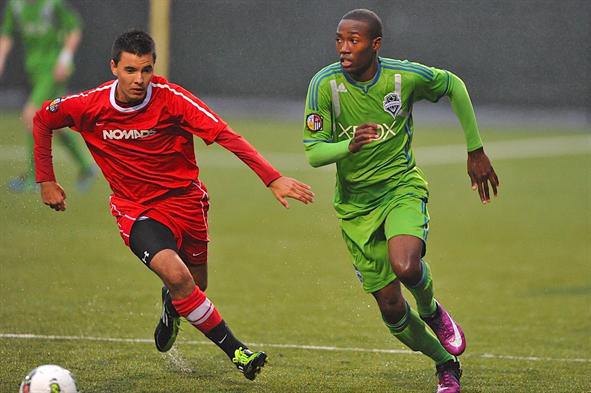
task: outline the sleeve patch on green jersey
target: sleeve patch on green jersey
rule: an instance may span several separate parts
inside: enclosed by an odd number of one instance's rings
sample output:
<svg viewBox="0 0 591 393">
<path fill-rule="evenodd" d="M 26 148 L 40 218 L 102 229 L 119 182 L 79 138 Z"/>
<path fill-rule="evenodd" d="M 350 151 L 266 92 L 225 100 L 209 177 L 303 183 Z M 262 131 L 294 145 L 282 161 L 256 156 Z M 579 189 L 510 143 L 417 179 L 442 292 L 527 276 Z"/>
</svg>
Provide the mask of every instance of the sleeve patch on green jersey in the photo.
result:
<svg viewBox="0 0 591 393">
<path fill-rule="evenodd" d="M 316 113 L 312 113 L 307 116 L 306 121 L 306 125 L 308 129 L 309 130 L 313 132 L 320 131 L 322 130 L 323 126 L 323 120 L 322 116 Z"/>
</svg>

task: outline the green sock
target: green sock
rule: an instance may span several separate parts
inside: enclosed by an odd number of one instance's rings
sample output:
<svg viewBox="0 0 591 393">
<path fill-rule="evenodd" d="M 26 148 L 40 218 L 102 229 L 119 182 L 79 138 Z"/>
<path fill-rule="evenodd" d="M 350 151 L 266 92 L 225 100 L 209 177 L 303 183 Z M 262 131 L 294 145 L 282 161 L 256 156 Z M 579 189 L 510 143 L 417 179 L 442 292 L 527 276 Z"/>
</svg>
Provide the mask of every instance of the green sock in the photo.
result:
<svg viewBox="0 0 591 393">
<path fill-rule="evenodd" d="M 89 160 L 87 156 L 83 152 L 80 146 L 77 142 L 75 135 L 69 132 L 64 130 L 59 133 L 59 138 L 62 143 L 66 148 L 73 158 L 79 165 L 81 169 L 88 169 L 91 165 Z"/>
<path fill-rule="evenodd" d="M 406 304 L 406 312 L 403 318 L 395 324 L 391 324 L 384 322 L 392 334 L 399 340 L 414 351 L 419 351 L 433 360 L 437 366 L 455 358 L 446 351 L 435 336 L 429 329 L 422 319 L 421 320 L 417 312 L 411 309 L 407 302 Z"/>
<path fill-rule="evenodd" d="M 432 278 L 430 268 L 427 262 L 421 259 L 421 268 L 422 272 L 420 281 L 413 286 L 407 286 L 407 288 L 416 300 L 418 313 L 424 317 L 433 315 L 436 310 L 436 303 L 434 298 L 434 294 Z"/>
</svg>

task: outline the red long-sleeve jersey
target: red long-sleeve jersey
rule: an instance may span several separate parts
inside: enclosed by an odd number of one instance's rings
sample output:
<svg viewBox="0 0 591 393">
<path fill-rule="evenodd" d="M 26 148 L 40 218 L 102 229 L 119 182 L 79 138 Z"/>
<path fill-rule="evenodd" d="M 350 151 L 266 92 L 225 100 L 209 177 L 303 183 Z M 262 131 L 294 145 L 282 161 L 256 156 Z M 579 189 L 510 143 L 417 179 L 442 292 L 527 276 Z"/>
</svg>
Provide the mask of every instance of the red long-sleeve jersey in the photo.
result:
<svg viewBox="0 0 591 393">
<path fill-rule="evenodd" d="M 207 145 L 216 142 L 234 153 L 252 169 L 267 186 L 282 175 L 268 162 L 243 138 L 232 131 L 222 119 L 189 91 L 158 76 L 154 76 L 148 86 L 145 100 L 132 107 L 120 107 L 115 98 L 117 80 L 107 82 L 94 89 L 46 102 L 34 117 L 35 160 L 36 180 L 40 182 L 55 180 L 51 152 L 52 130 L 69 127 L 80 133 L 116 197 L 142 204 L 147 203 L 173 190 L 186 188 L 198 179 L 199 171 L 194 151 L 193 135 L 200 137 Z"/>
</svg>

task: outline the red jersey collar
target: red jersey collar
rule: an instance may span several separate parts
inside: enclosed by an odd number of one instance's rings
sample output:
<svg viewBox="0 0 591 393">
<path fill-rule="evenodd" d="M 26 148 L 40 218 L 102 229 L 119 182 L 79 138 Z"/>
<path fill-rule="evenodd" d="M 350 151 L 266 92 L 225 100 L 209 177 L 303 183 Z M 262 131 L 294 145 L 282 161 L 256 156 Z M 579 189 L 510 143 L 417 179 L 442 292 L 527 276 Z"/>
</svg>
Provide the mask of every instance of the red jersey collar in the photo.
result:
<svg viewBox="0 0 591 393">
<path fill-rule="evenodd" d="M 136 111 L 140 110 L 146 106 L 149 102 L 151 98 L 152 92 L 152 83 L 148 84 L 146 95 L 144 99 L 140 104 L 130 107 L 123 107 L 117 104 L 115 96 L 116 92 L 116 88 L 118 84 L 118 80 L 115 80 L 110 89 L 110 102 L 113 107 L 120 112 L 127 113 Z"/>
</svg>

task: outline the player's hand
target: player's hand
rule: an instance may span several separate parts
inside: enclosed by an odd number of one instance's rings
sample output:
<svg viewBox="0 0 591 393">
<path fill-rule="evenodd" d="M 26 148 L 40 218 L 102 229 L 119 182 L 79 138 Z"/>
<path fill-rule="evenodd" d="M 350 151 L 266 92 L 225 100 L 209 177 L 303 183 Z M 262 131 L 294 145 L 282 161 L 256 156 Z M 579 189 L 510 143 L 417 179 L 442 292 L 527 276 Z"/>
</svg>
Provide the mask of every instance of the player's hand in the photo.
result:
<svg viewBox="0 0 591 393">
<path fill-rule="evenodd" d="M 271 182 L 269 186 L 275 197 L 285 208 L 289 208 L 289 205 L 285 197 L 295 199 L 305 204 L 312 203 L 314 200 L 314 194 L 311 190 L 310 186 L 295 179 L 283 176 Z"/>
<path fill-rule="evenodd" d="M 355 153 L 359 151 L 362 147 L 362 146 L 372 142 L 378 139 L 378 132 L 377 134 L 378 126 L 375 124 L 363 124 L 358 126 L 349 144 L 349 152 Z"/>
<path fill-rule="evenodd" d="M 54 80 L 57 82 L 64 82 L 67 80 L 71 73 L 72 69 L 71 65 L 63 64 L 59 62 L 58 62 L 55 67 L 53 72 Z"/>
<path fill-rule="evenodd" d="M 44 204 L 49 206 L 53 209 L 57 211 L 66 211 L 66 201 L 65 203 L 66 195 L 64 190 L 56 181 L 49 181 L 40 183 L 41 193 L 41 197 Z"/>
<path fill-rule="evenodd" d="M 489 182 L 495 197 L 497 196 L 497 189 L 500 183 L 488 157 L 484 152 L 483 148 L 478 149 L 468 153 L 467 167 L 467 171 L 471 181 L 472 190 L 478 190 L 481 201 L 485 204 L 490 202 Z"/>
</svg>

